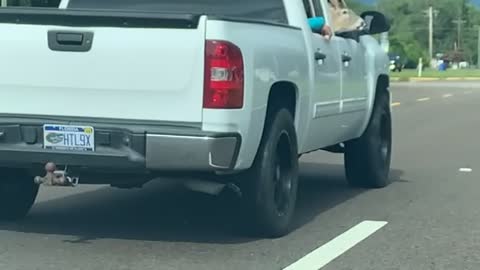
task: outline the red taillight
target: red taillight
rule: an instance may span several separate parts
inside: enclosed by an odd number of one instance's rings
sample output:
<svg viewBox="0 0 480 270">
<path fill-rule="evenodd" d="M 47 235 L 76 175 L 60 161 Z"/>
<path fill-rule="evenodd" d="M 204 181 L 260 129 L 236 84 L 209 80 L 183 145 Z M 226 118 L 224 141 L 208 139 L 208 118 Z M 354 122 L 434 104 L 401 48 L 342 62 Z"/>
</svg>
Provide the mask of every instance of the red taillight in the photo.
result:
<svg viewBox="0 0 480 270">
<path fill-rule="evenodd" d="M 214 109 L 237 109 L 243 107 L 244 91 L 244 72 L 243 57 L 240 49 L 235 45 L 226 41 L 213 41 L 211 40 L 206 42 L 205 53 L 205 67 L 204 92 L 203 107 Z"/>
</svg>

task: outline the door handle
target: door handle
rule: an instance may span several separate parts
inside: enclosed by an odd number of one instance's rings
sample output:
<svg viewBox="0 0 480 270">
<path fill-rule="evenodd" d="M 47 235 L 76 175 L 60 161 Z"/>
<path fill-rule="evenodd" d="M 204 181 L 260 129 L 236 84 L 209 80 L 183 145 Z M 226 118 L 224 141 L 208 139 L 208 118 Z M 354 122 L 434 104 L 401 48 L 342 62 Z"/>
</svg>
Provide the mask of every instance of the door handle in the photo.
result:
<svg viewBox="0 0 480 270">
<path fill-rule="evenodd" d="M 315 51 L 314 57 L 315 55 L 315 60 L 317 61 L 321 60 L 325 60 L 327 57 L 327 55 L 321 52 L 317 51 L 316 53 Z"/>
<path fill-rule="evenodd" d="M 351 56 L 347 54 L 343 54 L 342 57 L 342 62 L 350 62 L 352 61 L 352 57 Z"/>
</svg>

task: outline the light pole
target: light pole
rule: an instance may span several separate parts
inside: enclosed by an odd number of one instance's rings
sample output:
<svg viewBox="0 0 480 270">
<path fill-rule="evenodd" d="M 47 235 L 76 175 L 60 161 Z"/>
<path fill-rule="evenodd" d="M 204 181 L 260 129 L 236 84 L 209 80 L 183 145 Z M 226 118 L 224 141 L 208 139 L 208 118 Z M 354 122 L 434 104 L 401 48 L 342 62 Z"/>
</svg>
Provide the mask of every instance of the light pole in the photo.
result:
<svg viewBox="0 0 480 270">
<path fill-rule="evenodd" d="M 462 38 L 462 25 L 466 23 L 466 21 L 461 19 L 461 17 L 458 19 L 453 21 L 454 24 L 457 24 L 457 45 L 456 47 L 458 51 L 462 51 L 461 50 L 462 44 L 461 46 Z"/>
<path fill-rule="evenodd" d="M 430 62 L 433 58 L 433 8 L 431 5 L 428 10 L 429 22 L 429 52 Z"/>
<path fill-rule="evenodd" d="M 480 24 L 478 27 L 477 25 L 478 31 L 478 36 L 477 51 L 477 69 L 480 69 Z"/>
<path fill-rule="evenodd" d="M 426 13 L 429 19 L 429 53 L 430 63 L 432 66 L 433 62 L 433 25 L 434 17 L 438 16 L 439 11 L 434 9 L 432 5 L 431 4 L 427 10 L 423 12 Z"/>
<path fill-rule="evenodd" d="M 461 0 L 462 4 L 461 2 L 458 15 L 458 19 L 457 20 L 453 20 L 453 23 L 457 25 L 457 44 L 456 49 L 459 51 L 461 51 L 463 46 L 462 34 L 462 26 L 467 23 L 467 21 L 463 19 L 464 15 L 465 8 L 466 2 L 465 0 Z"/>
</svg>

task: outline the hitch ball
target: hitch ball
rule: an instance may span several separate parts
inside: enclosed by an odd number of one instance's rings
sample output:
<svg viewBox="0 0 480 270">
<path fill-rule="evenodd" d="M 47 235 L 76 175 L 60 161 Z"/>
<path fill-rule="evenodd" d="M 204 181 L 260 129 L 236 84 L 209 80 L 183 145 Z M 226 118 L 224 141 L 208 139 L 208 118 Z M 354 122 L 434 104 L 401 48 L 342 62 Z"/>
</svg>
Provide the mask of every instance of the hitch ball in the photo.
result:
<svg viewBox="0 0 480 270">
<path fill-rule="evenodd" d="M 67 169 L 63 170 L 57 170 L 56 164 L 52 162 L 48 162 L 45 166 L 46 175 L 42 177 L 37 175 L 34 179 L 34 182 L 39 185 L 43 184 L 47 186 L 70 186 L 70 187 L 78 185 L 79 177 L 70 177 L 67 172 Z"/>
<path fill-rule="evenodd" d="M 48 173 L 49 172 L 53 173 L 56 169 L 56 164 L 52 162 L 48 162 L 45 166 L 45 171 Z"/>
</svg>

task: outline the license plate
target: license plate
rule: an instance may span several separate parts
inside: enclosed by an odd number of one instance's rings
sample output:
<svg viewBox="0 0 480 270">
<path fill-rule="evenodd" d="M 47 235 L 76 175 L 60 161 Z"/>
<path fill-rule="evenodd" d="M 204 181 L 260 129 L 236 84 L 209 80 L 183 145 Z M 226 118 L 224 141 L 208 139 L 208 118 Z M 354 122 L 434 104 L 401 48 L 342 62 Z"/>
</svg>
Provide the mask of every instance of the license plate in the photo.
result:
<svg viewBox="0 0 480 270">
<path fill-rule="evenodd" d="M 60 125 L 53 125 L 47 124 L 43 126 L 44 140 L 44 148 L 54 150 L 88 151 L 92 152 L 95 150 L 94 135 L 94 128 L 89 126 L 82 126 Z"/>
</svg>

